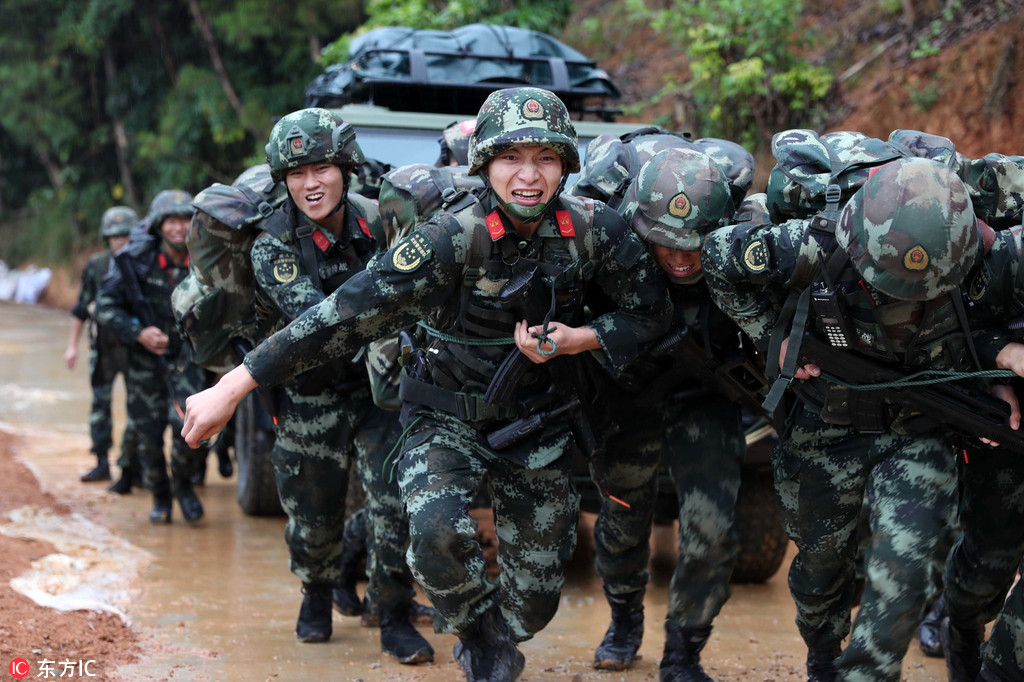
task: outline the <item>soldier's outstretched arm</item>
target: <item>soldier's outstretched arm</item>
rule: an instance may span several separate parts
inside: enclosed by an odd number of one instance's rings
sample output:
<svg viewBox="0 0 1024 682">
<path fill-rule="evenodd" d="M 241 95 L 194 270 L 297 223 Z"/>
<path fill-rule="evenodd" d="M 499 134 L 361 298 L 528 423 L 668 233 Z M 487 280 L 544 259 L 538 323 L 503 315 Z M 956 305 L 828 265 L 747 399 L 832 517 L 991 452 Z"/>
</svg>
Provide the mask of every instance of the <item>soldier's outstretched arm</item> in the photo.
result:
<svg viewBox="0 0 1024 682">
<path fill-rule="evenodd" d="M 239 365 L 220 379 L 217 384 L 188 398 L 186 402 L 186 414 L 181 434 L 191 448 L 196 448 L 203 441 L 211 438 L 222 431 L 234 413 L 237 406 L 246 395 L 258 386 L 245 365 Z"/>
</svg>

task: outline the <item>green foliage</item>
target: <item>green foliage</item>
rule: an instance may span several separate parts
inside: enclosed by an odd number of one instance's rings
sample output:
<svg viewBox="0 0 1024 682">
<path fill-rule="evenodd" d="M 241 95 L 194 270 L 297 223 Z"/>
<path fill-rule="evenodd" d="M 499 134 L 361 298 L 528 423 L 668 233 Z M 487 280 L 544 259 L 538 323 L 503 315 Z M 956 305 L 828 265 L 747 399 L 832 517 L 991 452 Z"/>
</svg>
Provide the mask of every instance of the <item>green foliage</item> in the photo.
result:
<svg viewBox="0 0 1024 682">
<path fill-rule="evenodd" d="M 695 135 L 721 137 L 739 142 L 752 149 L 765 147 L 774 131 L 798 126 L 811 127 L 823 114 L 823 103 L 832 86 L 832 76 L 827 69 L 811 64 L 800 56 L 799 49 L 808 36 L 797 29 L 802 7 L 798 0 L 673 0 L 664 9 L 651 9 L 641 0 L 626 0 L 634 15 L 650 20 L 651 25 L 685 50 L 690 63 L 690 79 L 682 84 L 668 79 L 659 96 L 683 99 L 689 120 L 675 122 L 674 126 L 692 129 Z"/>
<path fill-rule="evenodd" d="M 114 203 L 128 203 L 143 212 L 157 191 L 174 186 L 195 192 L 215 181 L 228 182 L 247 166 L 259 161 L 274 117 L 302 107 L 304 86 L 319 72 L 317 46 L 357 26 L 363 17 L 361 0 L 196 0 L 212 31 L 215 48 L 224 72 L 217 72 L 211 50 L 199 29 L 188 2 L 181 0 L 2 0 L 0 12 L 0 223 L 7 223 L 3 251 L 16 260 L 33 254 L 66 260 L 75 244 L 97 242 L 95 232 L 102 212 Z M 122 130 L 128 177 L 124 176 L 119 163 L 117 143 Z"/>
<path fill-rule="evenodd" d="M 325 65 L 342 63 L 348 59 L 349 46 L 353 37 L 359 33 L 375 28 L 386 26 L 403 26 L 415 29 L 451 30 L 459 26 L 474 23 L 487 23 L 513 26 L 550 33 L 557 33 L 565 26 L 572 9 L 572 0 L 528 0 L 512 3 L 501 0 L 368 0 L 366 7 L 367 21 L 355 32 L 346 33 L 324 48 L 320 62 Z"/>
<path fill-rule="evenodd" d="M 909 90 L 909 97 L 916 110 L 922 112 L 929 110 L 938 100 L 942 94 L 934 82 L 919 90 Z"/>
<path fill-rule="evenodd" d="M 894 15 L 900 13 L 902 10 L 902 4 L 901 0 L 878 0 L 879 9 L 884 13 Z"/>
</svg>

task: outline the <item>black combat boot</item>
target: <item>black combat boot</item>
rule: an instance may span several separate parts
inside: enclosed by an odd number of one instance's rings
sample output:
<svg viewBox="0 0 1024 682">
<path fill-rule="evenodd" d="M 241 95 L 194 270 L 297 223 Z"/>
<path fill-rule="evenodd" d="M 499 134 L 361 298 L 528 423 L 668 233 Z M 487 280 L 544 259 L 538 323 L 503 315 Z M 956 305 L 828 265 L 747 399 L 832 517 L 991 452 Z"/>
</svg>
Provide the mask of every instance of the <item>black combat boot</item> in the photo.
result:
<svg viewBox="0 0 1024 682">
<path fill-rule="evenodd" d="M 108 487 L 108 491 L 123 495 L 130 494 L 135 481 L 136 475 L 132 467 L 124 467 L 121 471 L 121 475 L 118 480 Z"/>
<path fill-rule="evenodd" d="M 150 522 L 154 524 L 167 523 L 171 523 L 172 503 L 172 495 L 166 480 L 162 486 L 158 486 L 153 498 L 153 507 L 149 515 Z"/>
<path fill-rule="evenodd" d="M 940 630 L 942 646 L 944 650 L 949 682 L 974 682 L 978 677 L 981 667 L 981 647 L 984 637 L 984 627 L 962 629 L 951 623 L 948 616 L 942 619 Z"/>
<path fill-rule="evenodd" d="M 835 682 L 838 678 L 838 672 L 835 663 L 841 652 L 841 648 L 838 644 L 831 648 L 809 650 L 806 663 L 808 675 L 808 682 Z"/>
<path fill-rule="evenodd" d="M 944 598 L 940 596 L 927 611 L 920 624 L 918 633 L 920 649 L 929 657 L 944 657 L 940 634 L 940 626 L 942 618 L 946 615 Z"/>
<path fill-rule="evenodd" d="M 606 586 L 605 595 L 611 609 L 612 620 L 604 637 L 595 652 L 593 666 L 598 669 L 609 670 L 624 670 L 630 667 L 634 661 L 642 641 L 644 625 L 644 612 L 643 601 L 645 589 L 622 595 L 611 595 Z"/>
<path fill-rule="evenodd" d="M 525 663 L 525 658 L 511 637 L 509 627 L 496 604 L 481 615 L 468 629 L 460 633 L 458 642 L 454 646 L 453 653 L 456 660 L 465 674 L 467 682 L 512 682 L 518 678 L 522 671 Z"/>
<path fill-rule="evenodd" d="M 204 511 L 202 504 L 195 491 L 192 482 L 189 477 L 179 476 L 174 477 L 174 494 L 181 508 L 183 516 L 187 522 L 195 522 L 202 518 Z"/>
<path fill-rule="evenodd" d="M 231 477 L 234 472 L 233 464 L 226 442 L 223 446 L 219 441 L 215 450 L 218 461 L 218 471 L 221 477 L 226 479 Z"/>
<path fill-rule="evenodd" d="M 411 603 L 395 608 L 382 610 L 380 614 L 380 638 L 382 651 L 388 654 L 404 664 L 415 664 L 433 661 L 434 651 L 430 644 L 415 628 L 410 621 L 412 613 Z"/>
<path fill-rule="evenodd" d="M 107 452 L 96 453 L 97 459 L 97 463 L 95 467 L 89 471 L 81 475 L 80 482 L 92 482 L 107 481 L 111 480 L 111 475 L 109 465 Z"/>
<path fill-rule="evenodd" d="M 417 600 L 412 600 L 411 605 L 410 620 L 415 625 L 421 625 L 428 626 L 433 625 L 436 611 L 432 606 L 421 604 Z M 380 621 L 380 616 L 377 604 L 372 600 L 365 596 L 361 603 L 363 609 L 360 620 L 361 627 L 379 627 Z"/>
<path fill-rule="evenodd" d="M 303 583 L 302 591 L 304 595 L 296 627 L 296 634 L 298 641 L 305 643 L 316 643 L 328 641 L 332 634 L 331 583 Z"/>
<path fill-rule="evenodd" d="M 700 628 L 682 628 L 666 622 L 666 639 L 663 656 L 659 666 L 659 682 L 711 682 L 712 678 L 706 674 L 700 663 L 700 654 L 711 633 L 711 626 Z"/>
<path fill-rule="evenodd" d="M 356 586 L 363 568 L 363 560 L 366 555 L 366 541 L 365 528 L 360 517 L 366 513 L 361 510 L 345 521 L 343 536 L 343 549 L 340 561 L 340 574 L 334 583 L 332 596 L 335 609 L 344 616 L 356 616 L 364 613 L 364 603 L 356 591 Z"/>
</svg>

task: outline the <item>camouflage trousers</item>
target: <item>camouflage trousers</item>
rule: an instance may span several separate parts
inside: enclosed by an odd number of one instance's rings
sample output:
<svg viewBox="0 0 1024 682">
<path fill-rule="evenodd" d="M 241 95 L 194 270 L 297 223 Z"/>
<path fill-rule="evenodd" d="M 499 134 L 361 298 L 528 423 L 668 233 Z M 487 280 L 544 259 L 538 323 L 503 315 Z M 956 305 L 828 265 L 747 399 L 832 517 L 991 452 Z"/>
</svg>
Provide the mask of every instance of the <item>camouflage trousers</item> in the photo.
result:
<svg viewBox="0 0 1024 682">
<path fill-rule="evenodd" d="M 130 353 L 126 385 L 128 420 L 136 432 L 138 459 L 142 466 L 145 486 L 155 494 L 168 491 L 170 485 L 165 454 L 165 433 L 169 425 L 171 432 L 171 447 L 170 468 L 172 476 L 188 478 L 206 458 L 208 447 L 193 449 L 187 445 L 181 435 L 185 401 L 188 396 L 204 389 L 207 385 L 206 373 L 202 368 L 191 363 L 176 363 L 171 359 L 166 359 L 166 374 L 157 357 L 143 350 L 135 349 Z"/>
<path fill-rule="evenodd" d="M 677 563 L 669 591 L 668 621 L 683 628 L 708 627 L 730 595 L 729 581 L 738 550 L 733 525 L 745 446 L 738 408 L 720 396 L 706 396 L 700 404 L 662 405 L 660 414 L 624 405 L 615 412 L 621 430 L 608 441 L 605 451 L 590 463 L 593 481 L 602 489 L 601 506 L 594 530 L 597 570 L 610 594 L 626 594 L 643 588 L 647 585 L 651 527 L 662 455 L 666 463 L 678 496 L 679 546 Z M 609 499 L 609 495 L 628 503 L 628 508 Z"/>
<path fill-rule="evenodd" d="M 112 381 L 92 386 L 92 399 L 89 423 L 92 446 L 91 451 L 97 454 L 106 453 L 113 447 L 112 390 Z M 130 464 L 137 467 L 137 435 L 133 424 L 129 418 L 122 433 L 121 446 L 122 453 L 117 462 L 122 468 Z M 94 345 L 90 351 L 90 376 L 94 376 L 99 358 L 99 351 Z"/>
<path fill-rule="evenodd" d="M 106 455 L 113 445 L 112 433 L 113 425 L 111 405 L 112 399 L 112 382 L 103 382 L 98 385 L 94 382 L 92 386 L 92 399 L 89 420 L 89 427 L 93 453 Z M 99 357 L 99 350 L 94 346 L 90 349 L 89 364 L 89 374 L 91 378 L 95 372 Z"/>
<path fill-rule="evenodd" d="M 414 593 L 413 581 L 404 556 L 409 527 L 396 485 L 383 468 L 400 432 L 397 412 L 387 412 L 374 406 L 368 388 L 360 385 L 348 390 L 333 386 L 312 395 L 304 395 L 288 383 L 281 392 L 277 412 L 277 435 L 272 456 L 279 495 L 288 518 L 284 535 L 290 552 L 290 570 L 304 582 L 331 582 L 339 576 L 350 467 L 355 454 L 356 467 L 367 496 L 366 507 L 370 529 L 367 540 L 369 585 L 366 595 L 384 609 L 410 601 Z"/>
<path fill-rule="evenodd" d="M 850 641 L 837 662 L 841 677 L 848 681 L 899 681 L 902 661 L 926 604 L 930 566 L 935 560 L 937 542 L 947 526 L 949 509 L 956 503 L 955 450 L 946 438 L 935 436 L 904 437 L 893 434 L 859 434 L 850 428 L 826 424 L 801 404 L 789 421 L 789 429 L 773 453 L 776 489 L 785 529 L 799 550 L 789 571 L 789 586 L 797 608 L 796 625 L 810 650 L 827 650 L 838 645 L 850 631 L 850 616 L 856 590 L 855 575 L 858 521 L 865 495 L 870 502 L 869 523 L 871 539 L 867 552 L 866 583 Z"/>
<path fill-rule="evenodd" d="M 571 457 L 563 455 L 538 468 L 527 469 L 488 450 L 480 433 L 464 422 L 440 412 L 422 411 L 410 425 L 398 467 L 400 488 L 410 517 L 409 565 L 441 618 L 435 621 L 435 631 L 457 634 L 466 630 L 497 601 L 516 641 L 525 641 L 546 626 L 557 610 L 566 566 L 575 548 L 579 501 L 570 472 Z M 491 495 L 498 546 L 499 577 L 497 583 L 489 578 L 482 549 L 474 536 L 477 524 L 470 514 L 470 504 L 485 479 Z"/>
<path fill-rule="evenodd" d="M 1013 587 L 1009 600 L 1003 602 L 1019 570 L 1024 552 L 1024 460 L 1019 453 L 1002 448 L 991 449 L 980 445 L 968 448 L 967 463 L 960 463 L 961 506 L 960 511 L 962 533 L 953 547 L 946 566 L 945 589 L 947 608 L 951 622 L 967 628 L 981 627 L 996 617 L 990 637 L 983 650 L 984 663 L 1003 680 L 1024 680 L 1024 594 L 1019 583 Z"/>
</svg>

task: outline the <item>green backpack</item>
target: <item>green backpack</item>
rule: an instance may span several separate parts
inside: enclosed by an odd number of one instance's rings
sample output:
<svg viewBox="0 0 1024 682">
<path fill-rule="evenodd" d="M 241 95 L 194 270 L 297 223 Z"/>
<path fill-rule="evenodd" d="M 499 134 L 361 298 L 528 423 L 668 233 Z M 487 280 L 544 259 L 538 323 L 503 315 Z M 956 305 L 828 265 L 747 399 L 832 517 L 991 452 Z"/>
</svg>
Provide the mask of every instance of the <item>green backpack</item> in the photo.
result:
<svg viewBox="0 0 1024 682">
<path fill-rule="evenodd" d="M 246 169 L 231 186 L 215 183 L 198 194 L 192 203 L 195 208 L 187 238 L 190 272 L 174 290 L 171 301 L 178 327 L 193 350 L 194 361 L 210 371 L 224 373 L 235 367 L 247 349 L 255 346 L 266 335 L 257 318 L 255 306 L 255 284 L 250 253 L 252 244 L 263 228 L 265 221 L 289 196 L 283 183 L 276 183 L 271 179 L 269 166 L 263 164 Z"/>
</svg>

